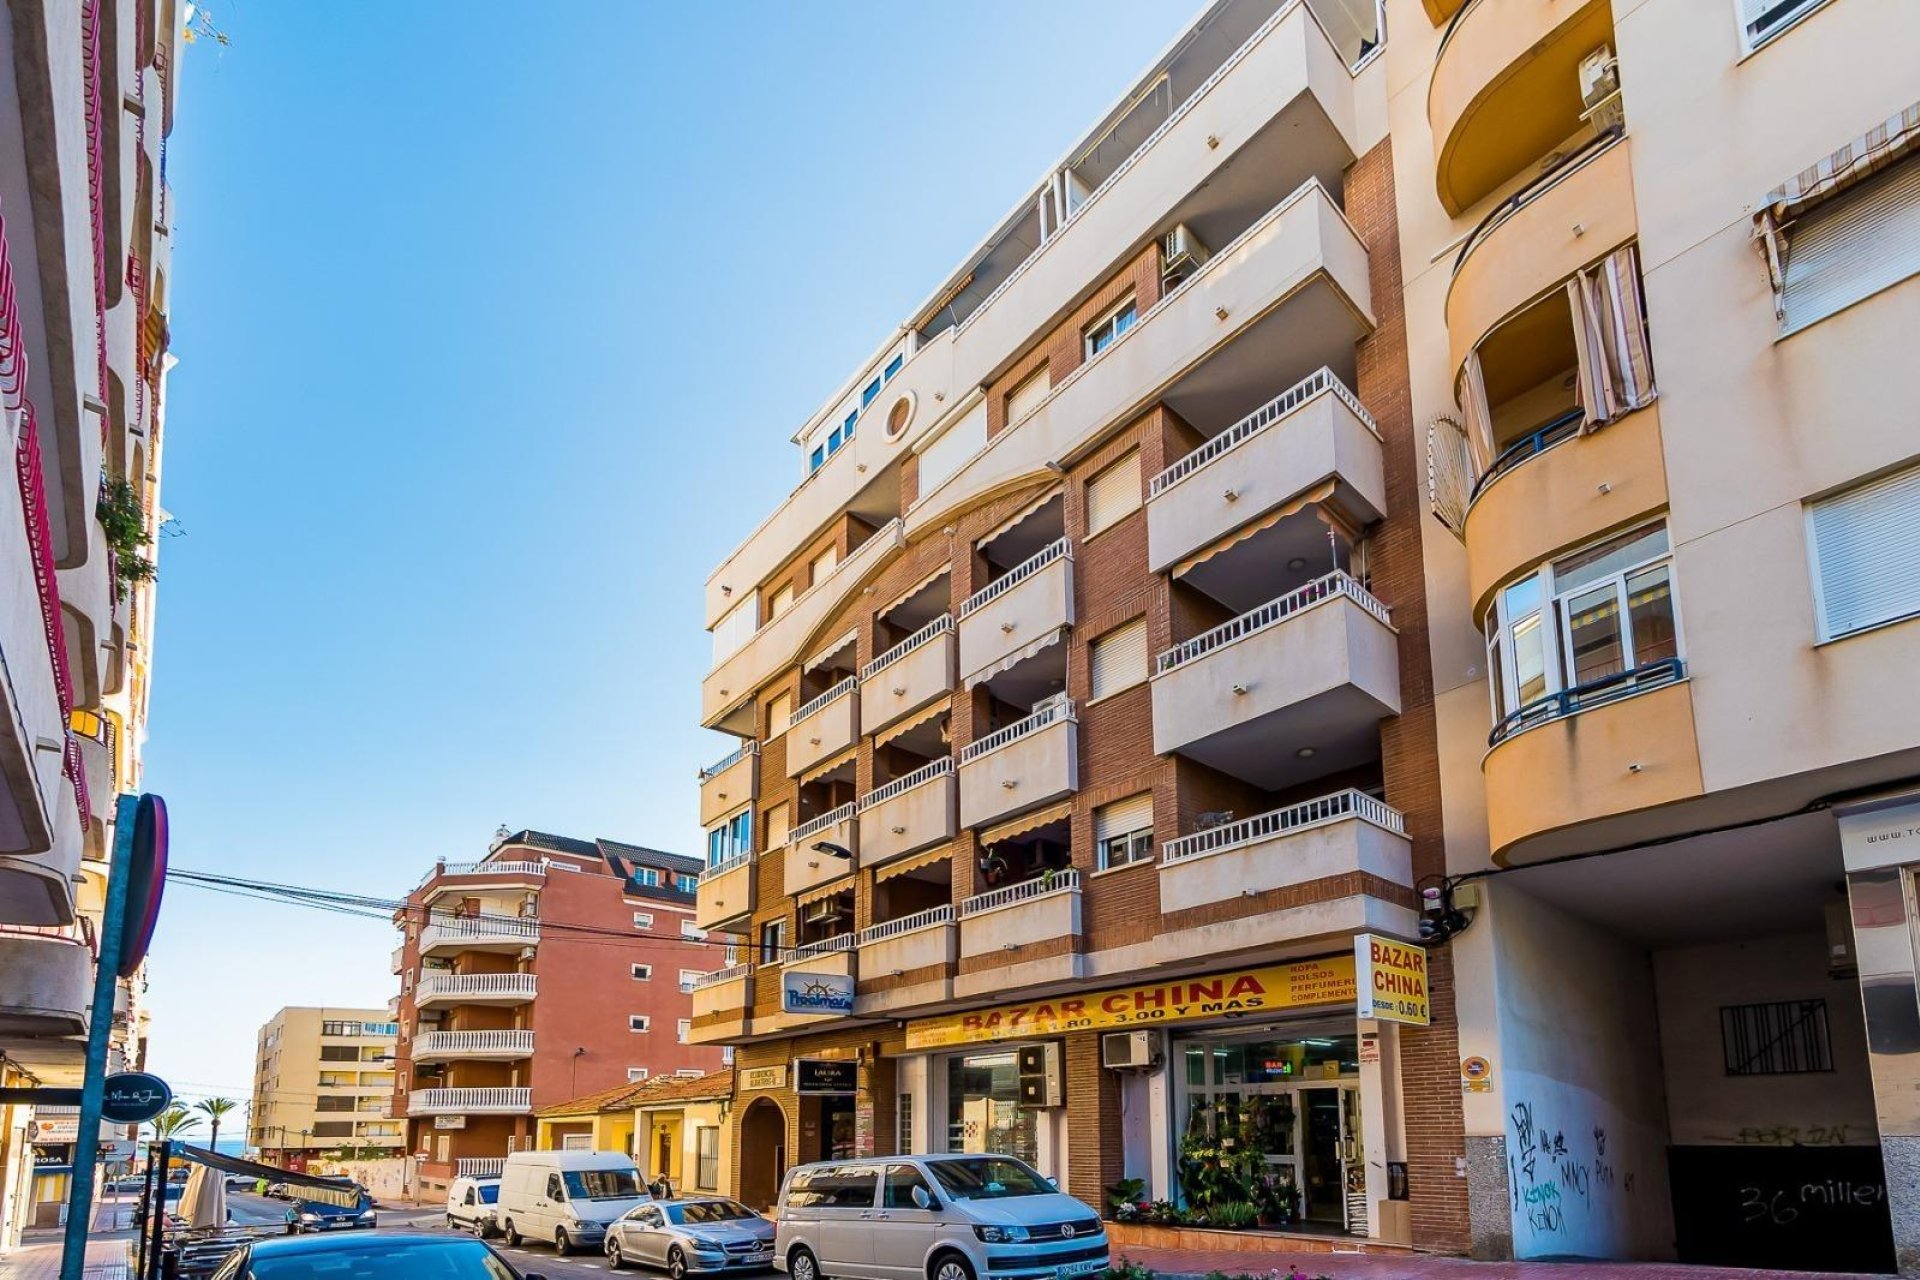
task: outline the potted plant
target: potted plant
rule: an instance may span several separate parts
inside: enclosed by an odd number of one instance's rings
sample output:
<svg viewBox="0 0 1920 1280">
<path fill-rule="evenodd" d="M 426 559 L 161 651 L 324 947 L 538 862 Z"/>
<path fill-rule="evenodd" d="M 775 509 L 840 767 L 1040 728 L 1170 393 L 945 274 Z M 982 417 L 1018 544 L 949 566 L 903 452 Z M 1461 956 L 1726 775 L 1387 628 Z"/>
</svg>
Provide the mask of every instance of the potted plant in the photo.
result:
<svg viewBox="0 0 1920 1280">
<path fill-rule="evenodd" d="M 1214 1205 L 1209 1212 L 1210 1225 L 1227 1230 L 1244 1230 L 1255 1226 L 1259 1218 L 1259 1209 L 1251 1201 L 1238 1200 L 1224 1202 Z"/>
<path fill-rule="evenodd" d="M 1118 1222 L 1129 1222 L 1138 1220 L 1144 1213 L 1146 1180 L 1135 1178 L 1124 1178 L 1105 1188 L 1109 1219 Z"/>
</svg>

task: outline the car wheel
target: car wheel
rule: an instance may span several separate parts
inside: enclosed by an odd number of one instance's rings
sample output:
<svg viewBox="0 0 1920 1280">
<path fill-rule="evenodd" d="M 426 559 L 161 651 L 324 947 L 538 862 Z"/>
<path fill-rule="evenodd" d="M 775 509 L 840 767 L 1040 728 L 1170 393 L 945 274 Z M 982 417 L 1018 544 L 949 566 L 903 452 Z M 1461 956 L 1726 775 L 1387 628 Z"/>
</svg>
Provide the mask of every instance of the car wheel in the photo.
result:
<svg viewBox="0 0 1920 1280">
<path fill-rule="evenodd" d="M 975 1280 L 974 1270 L 971 1264 L 963 1255 L 953 1252 L 946 1252 L 936 1256 L 929 1268 L 929 1280 Z"/>
<path fill-rule="evenodd" d="M 606 1251 L 609 1268 L 613 1270 L 623 1269 L 625 1265 L 625 1259 L 617 1238 L 610 1233 L 606 1242 Z"/>
<path fill-rule="evenodd" d="M 519 1247 L 523 1239 L 517 1231 L 510 1219 L 504 1223 L 503 1233 L 506 1243 L 511 1247 Z"/>
<path fill-rule="evenodd" d="M 446 1218 L 446 1225 L 447 1229 L 452 1230 L 458 1229 L 460 1224 L 453 1214 L 448 1214 Z"/>
<path fill-rule="evenodd" d="M 554 1244 L 556 1251 L 562 1257 L 569 1256 L 573 1250 L 572 1242 L 564 1228 L 556 1228 Z"/>
<path fill-rule="evenodd" d="M 667 1274 L 674 1280 L 683 1280 L 687 1272 L 687 1268 L 683 1252 L 677 1245 L 669 1249 L 666 1266 Z"/>
<path fill-rule="evenodd" d="M 788 1270 L 791 1280 L 823 1280 L 820 1274 L 816 1258 L 806 1247 L 798 1246 L 790 1253 Z"/>
</svg>

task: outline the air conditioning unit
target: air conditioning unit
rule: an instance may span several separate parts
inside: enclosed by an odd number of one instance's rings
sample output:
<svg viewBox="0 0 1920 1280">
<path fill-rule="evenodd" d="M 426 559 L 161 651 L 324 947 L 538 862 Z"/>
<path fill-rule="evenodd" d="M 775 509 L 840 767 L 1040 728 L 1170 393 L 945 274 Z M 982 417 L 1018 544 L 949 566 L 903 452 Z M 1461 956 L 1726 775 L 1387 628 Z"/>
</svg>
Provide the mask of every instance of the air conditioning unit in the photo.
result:
<svg viewBox="0 0 1920 1280">
<path fill-rule="evenodd" d="M 1064 1087 L 1060 1044 L 1055 1040 L 1020 1047 L 1017 1052 L 1017 1065 L 1020 1100 L 1023 1106 L 1052 1108 L 1064 1105 Z"/>
<path fill-rule="evenodd" d="M 1184 223 L 1176 226 L 1164 236 L 1162 245 L 1163 253 L 1162 277 L 1164 290 L 1170 291 L 1192 276 L 1210 257 L 1210 250 L 1195 237 L 1191 230 Z"/>
<path fill-rule="evenodd" d="M 808 924 L 823 924 L 832 922 L 841 918 L 843 913 L 835 898 L 830 896 L 811 904 L 804 918 Z"/>
<path fill-rule="evenodd" d="M 1582 117 L 1600 132 L 1624 127 L 1624 119 L 1617 60 L 1610 47 L 1603 44 L 1581 59 L 1578 70 L 1580 90 L 1583 106 Z"/>
<path fill-rule="evenodd" d="M 1101 1038 L 1102 1067 L 1118 1070 L 1138 1070 L 1151 1069 L 1156 1065 L 1154 1049 L 1154 1033 L 1146 1030 L 1104 1033 Z"/>
<path fill-rule="evenodd" d="M 1844 896 L 1828 900 L 1824 908 L 1825 925 L 1828 949 L 1828 967 L 1830 976 L 1838 978 L 1855 976 L 1858 970 L 1848 901 Z"/>
</svg>

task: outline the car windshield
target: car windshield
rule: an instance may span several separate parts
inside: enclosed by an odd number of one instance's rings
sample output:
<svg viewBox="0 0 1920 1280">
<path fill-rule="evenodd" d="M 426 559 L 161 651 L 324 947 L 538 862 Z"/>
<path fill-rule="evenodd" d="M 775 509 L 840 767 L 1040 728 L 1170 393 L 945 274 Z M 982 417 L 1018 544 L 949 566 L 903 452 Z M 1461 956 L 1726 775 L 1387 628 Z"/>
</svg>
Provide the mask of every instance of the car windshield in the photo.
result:
<svg viewBox="0 0 1920 1280">
<path fill-rule="evenodd" d="M 566 1171 L 564 1178 L 567 1195 L 570 1200 L 637 1199 L 641 1194 L 637 1173 L 633 1168 Z"/>
<path fill-rule="evenodd" d="M 677 1224 L 706 1224 L 751 1219 L 758 1216 L 739 1203 L 728 1200 L 710 1200 L 667 1206 L 667 1212 L 671 1221 Z"/>
<path fill-rule="evenodd" d="M 1024 1163 L 1010 1158 L 986 1157 L 930 1161 L 927 1167 L 950 1195 L 961 1200 L 1010 1198 L 1054 1193 L 1055 1189 Z"/>
<path fill-rule="evenodd" d="M 475 1240 L 426 1243 L 398 1239 L 369 1246 L 365 1241 L 333 1248 L 303 1249 L 272 1256 L 257 1251 L 251 1262 L 253 1280 L 420 1280 L 513 1280 L 513 1272 L 485 1245 Z"/>
<path fill-rule="evenodd" d="M 481 1202 L 487 1204 L 494 1204 L 498 1202 L 499 1189 L 497 1185 L 491 1185 L 478 1188 L 479 1197 Z"/>
</svg>

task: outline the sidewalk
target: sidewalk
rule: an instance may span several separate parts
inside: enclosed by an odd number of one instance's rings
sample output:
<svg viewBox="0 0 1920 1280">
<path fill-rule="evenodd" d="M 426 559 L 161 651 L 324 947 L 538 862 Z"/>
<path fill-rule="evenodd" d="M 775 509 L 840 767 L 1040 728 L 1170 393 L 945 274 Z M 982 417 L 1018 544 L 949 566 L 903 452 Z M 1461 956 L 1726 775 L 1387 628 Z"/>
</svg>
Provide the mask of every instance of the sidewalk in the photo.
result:
<svg viewBox="0 0 1920 1280">
<path fill-rule="evenodd" d="M 1223 1273 L 1229 1277 L 1253 1276 L 1256 1280 L 1287 1280 L 1291 1268 L 1304 1280 L 1325 1276 L 1337 1280 L 1860 1280 L 1842 1273 L 1769 1271 L 1662 1263 L 1623 1263 L 1582 1261 L 1478 1262 L 1454 1257 L 1369 1255 L 1333 1252 L 1250 1253 L 1190 1251 L 1131 1247 L 1115 1250 L 1115 1266 L 1122 1260 L 1152 1270 L 1163 1280 Z"/>
<path fill-rule="evenodd" d="M 62 1243 L 58 1231 L 45 1229 L 28 1231 L 20 1248 L 0 1258 L 0 1280 L 57 1280 L 61 1267 Z M 132 1238 L 130 1233 L 116 1233 L 110 1236 L 92 1236 L 87 1243 L 85 1280 L 124 1280 L 132 1274 L 127 1250 Z"/>
</svg>

